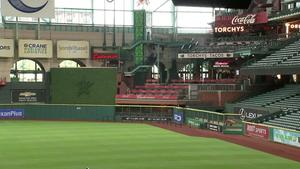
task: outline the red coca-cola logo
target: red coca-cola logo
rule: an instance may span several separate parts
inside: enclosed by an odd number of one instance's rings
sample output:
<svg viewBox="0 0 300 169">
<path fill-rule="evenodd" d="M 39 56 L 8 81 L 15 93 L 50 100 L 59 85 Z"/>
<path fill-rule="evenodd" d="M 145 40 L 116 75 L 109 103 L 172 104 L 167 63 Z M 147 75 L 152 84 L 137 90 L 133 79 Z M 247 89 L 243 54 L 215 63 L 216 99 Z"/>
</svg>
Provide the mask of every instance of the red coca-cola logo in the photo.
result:
<svg viewBox="0 0 300 169">
<path fill-rule="evenodd" d="M 254 24 L 256 21 L 256 14 L 249 14 L 245 16 L 236 16 L 233 18 L 231 23 L 233 24 L 231 25 L 241 25 Z"/>
</svg>

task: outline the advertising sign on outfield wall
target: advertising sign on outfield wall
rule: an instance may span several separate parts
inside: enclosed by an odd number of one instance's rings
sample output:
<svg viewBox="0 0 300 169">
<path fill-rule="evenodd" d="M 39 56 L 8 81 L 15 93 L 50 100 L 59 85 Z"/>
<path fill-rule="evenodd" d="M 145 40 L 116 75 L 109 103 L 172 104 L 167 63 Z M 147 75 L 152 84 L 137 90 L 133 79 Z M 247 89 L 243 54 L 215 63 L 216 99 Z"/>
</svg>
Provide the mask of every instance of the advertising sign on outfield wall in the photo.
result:
<svg viewBox="0 0 300 169">
<path fill-rule="evenodd" d="M 289 145 L 293 146 L 300 147 L 300 133 L 289 131 L 284 130 L 280 129 L 275 129 L 274 127 L 273 132 L 273 141 L 276 142 Z"/>
<path fill-rule="evenodd" d="M 56 0 L 2 0 L 2 6 L 1 10 L 2 16 L 15 16 L 26 17 L 45 18 L 54 18 L 55 16 L 54 1 Z"/>
<path fill-rule="evenodd" d="M 212 130 L 210 131 L 222 132 L 222 127 L 218 125 L 211 123 L 207 123 L 207 129 Z"/>
<path fill-rule="evenodd" d="M 1 57 L 6 58 L 10 58 L 14 57 L 14 40 L 12 39 L 0 39 L 0 57 L 3 58 Z"/>
<path fill-rule="evenodd" d="M 183 112 L 174 112 L 173 119 L 175 123 L 179 124 L 183 124 L 184 121 L 182 120 L 184 120 L 183 117 L 184 119 Z"/>
<path fill-rule="evenodd" d="M 11 94 L 12 96 L 12 103 L 44 103 L 46 101 L 45 96 L 45 91 L 43 90 L 12 90 Z"/>
<path fill-rule="evenodd" d="M 20 119 L 24 118 L 24 110 L 22 109 L 0 109 L 0 119 Z"/>
<path fill-rule="evenodd" d="M 52 41 L 50 40 L 19 40 L 19 57 L 22 58 L 52 58 L 53 56 L 53 48 Z"/>
<path fill-rule="evenodd" d="M 248 136 L 261 138 L 266 139 L 268 140 L 269 136 L 269 128 L 264 126 L 261 126 L 253 124 L 247 124 L 246 122 L 245 127 L 245 134 Z"/>
<path fill-rule="evenodd" d="M 88 59 L 90 55 L 89 41 L 74 41 L 60 40 L 62 41 L 57 41 L 57 56 L 58 58 L 69 59 Z"/>
</svg>

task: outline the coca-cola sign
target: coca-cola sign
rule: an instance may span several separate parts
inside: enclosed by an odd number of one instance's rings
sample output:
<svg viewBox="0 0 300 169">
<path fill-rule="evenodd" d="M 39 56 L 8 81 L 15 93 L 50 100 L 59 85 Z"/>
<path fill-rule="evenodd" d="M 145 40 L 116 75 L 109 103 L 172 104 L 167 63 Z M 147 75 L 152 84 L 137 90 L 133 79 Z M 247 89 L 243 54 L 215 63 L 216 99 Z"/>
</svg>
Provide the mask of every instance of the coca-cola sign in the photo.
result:
<svg viewBox="0 0 300 169">
<path fill-rule="evenodd" d="M 249 14 L 245 16 L 236 16 L 232 19 L 231 23 L 233 24 L 231 25 L 245 25 L 254 24 L 256 21 L 256 14 Z"/>
<path fill-rule="evenodd" d="M 259 24 L 268 22 L 268 16 L 266 12 L 260 12 L 256 13 L 251 13 L 239 15 L 233 16 L 223 15 L 225 16 L 216 16 L 215 21 L 215 26 L 218 27 L 229 26 L 246 25 Z"/>
</svg>

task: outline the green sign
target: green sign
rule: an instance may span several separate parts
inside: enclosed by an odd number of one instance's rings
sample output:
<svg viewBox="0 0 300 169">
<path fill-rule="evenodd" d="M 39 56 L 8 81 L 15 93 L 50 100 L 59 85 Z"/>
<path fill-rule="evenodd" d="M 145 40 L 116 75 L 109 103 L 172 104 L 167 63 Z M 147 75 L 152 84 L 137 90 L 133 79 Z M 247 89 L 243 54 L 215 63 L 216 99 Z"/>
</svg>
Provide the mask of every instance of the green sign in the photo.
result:
<svg viewBox="0 0 300 169">
<path fill-rule="evenodd" d="M 143 10 L 136 10 L 138 11 L 134 11 L 134 37 L 135 43 L 139 41 L 141 41 L 145 39 L 146 25 L 146 12 Z M 143 64 L 144 52 L 144 47 L 142 43 L 135 48 L 134 56 L 135 54 L 135 63 L 136 65 L 140 65 Z"/>
<path fill-rule="evenodd" d="M 200 128 L 203 123 L 204 125 L 204 123 L 203 119 L 195 118 L 186 118 L 186 123 L 189 125 L 193 127 L 197 127 Z"/>
</svg>

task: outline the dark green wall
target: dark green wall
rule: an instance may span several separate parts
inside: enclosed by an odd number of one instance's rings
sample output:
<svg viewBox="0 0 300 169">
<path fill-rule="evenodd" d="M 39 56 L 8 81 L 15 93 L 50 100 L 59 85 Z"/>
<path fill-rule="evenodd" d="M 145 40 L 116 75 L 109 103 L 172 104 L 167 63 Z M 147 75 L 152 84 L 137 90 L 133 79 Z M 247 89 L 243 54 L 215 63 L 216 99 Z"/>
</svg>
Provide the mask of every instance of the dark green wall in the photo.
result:
<svg viewBox="0 0 300 169">
<path fill-rule="evenodd" d="M 8 83 L 4 86 L 0 86 L 0 103 L 11 103 L 11 88 L 10 83 Z"/>
<path fill-rule="evenodd" d="M 24 119 L 31 120 L 88 120 L 93 121 L 97 120 L 106 121 L 113 121 L 114 119 L 115 106 L 100 106 L 78 105 L 56 105 L 46 104 L 42 105 L 20 104 L 12 104 L 10 105 L 0 105 L 0 109 L 20 109 L 24 110 Z"/>
<path fill-rule="evenodd" d="M 92 104 L 111 105 L 115 105 L 115 99 L 117 82 L 117 70 L 114 68 L 54 68 L 50 70 L 50 102 L 54 104 Z"/>
<path fill-rule="evenodd" d="M 42 93 L 46 93 L 47 88 L 45 83 L 39 82 L 9 82 L 4 86 L 0 86 L 0 104 L 11 103 L 12 101 L 12 93 L 16 91 L 29 92 L 37 90 L 42 91 Z M 47 102 L 47 97 L 49 97 L 45 95 L 41 96 L 43 97 L 42 102 Z"/>
</svg>

